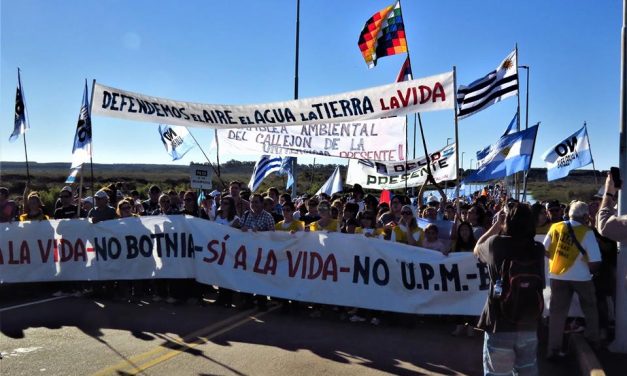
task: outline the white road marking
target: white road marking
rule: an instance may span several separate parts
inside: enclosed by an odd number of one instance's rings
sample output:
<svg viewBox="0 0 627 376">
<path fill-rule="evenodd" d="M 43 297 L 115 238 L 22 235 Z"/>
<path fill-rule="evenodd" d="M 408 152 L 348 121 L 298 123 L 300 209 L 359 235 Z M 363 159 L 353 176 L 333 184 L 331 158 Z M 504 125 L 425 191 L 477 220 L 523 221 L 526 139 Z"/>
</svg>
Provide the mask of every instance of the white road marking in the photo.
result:
<svg viewBox="0 0 627 376">
<path fill-rule="evenodd" d="M 31 302 L 8 307 L 0 308 L 0 312 L 3 312 L 11 310 L 39 304 L 57 300 L 66 298 L 69 296 L 61 296 L 57 297 L 53 297 L 45 299 L 35 301 Z"/>
</svg>

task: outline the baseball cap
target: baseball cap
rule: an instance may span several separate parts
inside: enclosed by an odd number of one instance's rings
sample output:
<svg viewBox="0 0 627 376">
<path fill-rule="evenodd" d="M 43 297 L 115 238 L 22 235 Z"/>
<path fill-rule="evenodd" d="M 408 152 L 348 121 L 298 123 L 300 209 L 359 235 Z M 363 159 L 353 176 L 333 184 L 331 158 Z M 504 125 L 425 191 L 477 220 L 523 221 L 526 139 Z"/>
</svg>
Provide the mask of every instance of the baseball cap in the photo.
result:
<svg viewBox="0 0 627 376">
<path fill-rule="evenodd" d="M 106 192 L 102 190 L 100 190 L 96 192 L 94 196 L 96 198 L 108 198 L 108 196 Z"/>
</svg>

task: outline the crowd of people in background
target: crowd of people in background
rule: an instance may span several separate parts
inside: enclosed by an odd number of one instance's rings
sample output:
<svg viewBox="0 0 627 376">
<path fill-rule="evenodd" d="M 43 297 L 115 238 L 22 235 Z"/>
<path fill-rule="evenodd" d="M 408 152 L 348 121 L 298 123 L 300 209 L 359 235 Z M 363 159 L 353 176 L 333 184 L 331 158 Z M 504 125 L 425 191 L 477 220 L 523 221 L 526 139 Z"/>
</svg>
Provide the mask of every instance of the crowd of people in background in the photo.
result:
<svg viewBox="0 0 627 376">
<path fill-rule="evenodd" d="M 240 181 L 232 181 L 225 190 L 207 192 L 164 190 L 156 185 L 150 186 L 145 196 L 135 190 L 124 192 L 122 183 L 112 184 L 77 202 L 77 195 L 70 186 L 63 187 L 53 208 L 45 208 L 37 192 L 29 192 L 25 195 L 23 208 L 9 199 L 9 190 L 0 186 L 0 222 L 79 218 L 85 218 L 94 223 L 119 218 L 181 214 L 201 218 L 245 231 L 328 232 L 356 234 L 433 250 L 446 256 L 456 252 L 471 252 L 489 236 L 505 234 L 505 219 L 500 220 L 500 213 L 506 213 L 513 207 L 524 207 L 532 221 L 532 232 L 536 240 L 542 240 L 548 259 L 550 285 L 553 291 L 550 308 L 549 341 L 549 357 L 562 357 L 562 336 L 564 332 L 584 331 L 589 340 L 596 344 L 605 339 L 612 328 L 615 288 L 617 249 L 616 241 L 601 235 L 596 215 L 601 207 L 600 220 L 615 237 L 627 234 L 625 223 L 612 219 L 615 189 L 606 185 L 607 197 L 595 195 L 585 202 L 574 201 L 566 205 L 555 200 L 530 204 L 510 199 L 502 184 L 486 186 L 469 197 L 449 200 L 443 190 L 439 188 L 439 198 L 432 194 L 424 198 L 426 183 L 436 184 L 431 176 L 415 197 L 401 194 L 393 195 L 389 202 L 381 202 L 374 194 L 368 194 L 357 184 L 346 193 L 303 195 L 295 199 L 272 186 L 262 194 L 249 192 Z M 156 301 L 163 299 L 168 302 L 202 302 L 206 287 L 193 281 L 158 280 L 117 283 L 101 283 L 105 287 L 131 301 L 149 297 Z M 353 322 L 369 321 L 376 326 L 381 322 L 382 313 L 342 307 L 342 316 Z M 571 318 L 566 324 L 571 298 L 575 291 L 579 296 L 586 321 Z M 453 335 L 474 335 L 475 329 L 470 317 L 458 319 Z M 264 310 L 267 298 L 241 294 L 240 305 L 248 308 L 255 304 Z M 216 304 L 232 307 L 235 291 L 220 288 Z M 573 243 L 562 244 L 569 233 L 580 243 L 575 253 Z M 318 316 L 321 309 L 319 305 L 312 305 L 312 316 Z"/>
</svg>

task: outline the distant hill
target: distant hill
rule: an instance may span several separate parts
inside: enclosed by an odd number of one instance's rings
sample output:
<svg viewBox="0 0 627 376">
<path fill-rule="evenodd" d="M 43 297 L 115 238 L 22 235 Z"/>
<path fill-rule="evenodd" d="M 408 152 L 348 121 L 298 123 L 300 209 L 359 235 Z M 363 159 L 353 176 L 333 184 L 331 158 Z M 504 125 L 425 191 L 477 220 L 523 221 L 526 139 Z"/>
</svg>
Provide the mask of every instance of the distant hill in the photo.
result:
<svg viewBox="0 0 627 376">
<path fill-rule="evenodd" d="M 93 168 L 96 188 L 111 182 L 123 182 L 131 189 L 144 190 L 148 184 L 158 184 L 166 189 L 184 189 L 189 183 L 189 166 L 158 164 L 94 164 Z M 569 201 L 573 199 L 587 199 L 598 190 L 604 182 L 606 172 L 597 172 L 598 182 L 595 182 L 595 174 L 593 170 L 575 170 L 566 178 L 551 182 L 546 182 L 546 168 L 531 168 L 528 177 L 528 189 L 537 200 L 556 199 L 563 201 Z M 33 189 L 57 191 L 63 186 L 70 170 L 70 163 L 57 162 L 49 163 L 32 162 L 29 164 Z M 317 165 L 299 165 L 297 170 L 298 178 L 298 192 L 314 193 L 323 184 L 333 171 L 336 165 L 329 164 Z M 245 183 L 249 181 L 255 162 L 230 160 L 220 166 L 221 180 L 214 173 L 213 180 L 214 187 L 221 189 L 232 180 L 239 180 Z M 0 162 L 0 185 L 9 187 L 13 193 L 23 191 L 26 178 L 25 164 L 21 162 Z M 285 177 L 271 176 L 262 184 L 261 191 L 275 185 L 281 190 L 285 185 Z M 84 175 L 85 184 L 89 186 L 90 176 L 89 166 L 85 166 Z M 346 166 L 341 166 L 342 173 L 346 174 Z M 464 174 L 472 172 L 468 169 Z"/>
</svg>

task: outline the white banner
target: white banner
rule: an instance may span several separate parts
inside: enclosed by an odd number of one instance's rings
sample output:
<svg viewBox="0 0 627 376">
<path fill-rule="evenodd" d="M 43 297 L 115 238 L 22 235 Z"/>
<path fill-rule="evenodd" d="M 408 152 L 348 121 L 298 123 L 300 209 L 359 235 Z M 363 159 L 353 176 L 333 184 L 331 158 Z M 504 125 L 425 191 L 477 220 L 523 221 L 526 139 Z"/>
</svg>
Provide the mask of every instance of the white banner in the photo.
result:
<svg viewBox="0 0 627 376">
<path fill-rule="evenodd" d="M 423 158 L 401 162 L 393 163 L 381 161 L 361 160 L 350 160 L 347 173 L 346 184 L 350 185 L 359 184 L 364 188 L 373 189 L 385 189 L 389 190 L 396 189 L 401 189 L 406 187 L 414 187 L 422 185 L 425 181 L 427 177 L 427 162 L 425 156 Z M 451 144 L 435 152 L 430 155 L 431 163 L 431 171 L 436 181 L 439 182 L 457 179 L 455 164 L 455 144 Z"/>
<path fill-rule="evenodd" d="M 453 72 L 447 72 L 438 75 L 340 94 L 264 104 L 244 105 L 216 105 L 177 101 L 140 94 L 96 84 L 93 91 L 92 114 L 140 121 L 197 127 L 222 128 L 246 128 L 254 126 L 270 126 L 293 125 L 359 121 L 419 112 L 453 109 L 455 98 L 453 79 Z"/>
<path fill-rule="evenodd" d="M 285 155 L 295 156 L 309 154 L 338 157 L 390 161 L 399 161 L 405 159 L 405 139 L 406 117 L 393 117 L 384 119 L 377 119 L 351 123 L 312 124 L 290 127 L 285 126 L 267 127 L 259 127 L 239 129 L 221 129 L 217 131 L 220 149 L 239 153 Z"/>
<path fill-rule="evenodd" d="M 49 281 L 172 278 L 194 278 L 200 282 L 253 293 L 303 301 L 410 313 L 478 315 L 484 305 L 489 282 L 487 268 L 476 260 L 471 253 L 454 253 L 447 257 L 438 252 L 363 236 L 337 233 L 297 233 L 277 232 L 247 233 L 201 219 L 182 216 L 157 216 L 106 221 L 94 225 L 85 220 L 57 220 L 0 224 L 0 283 Z"/>
</svg>

